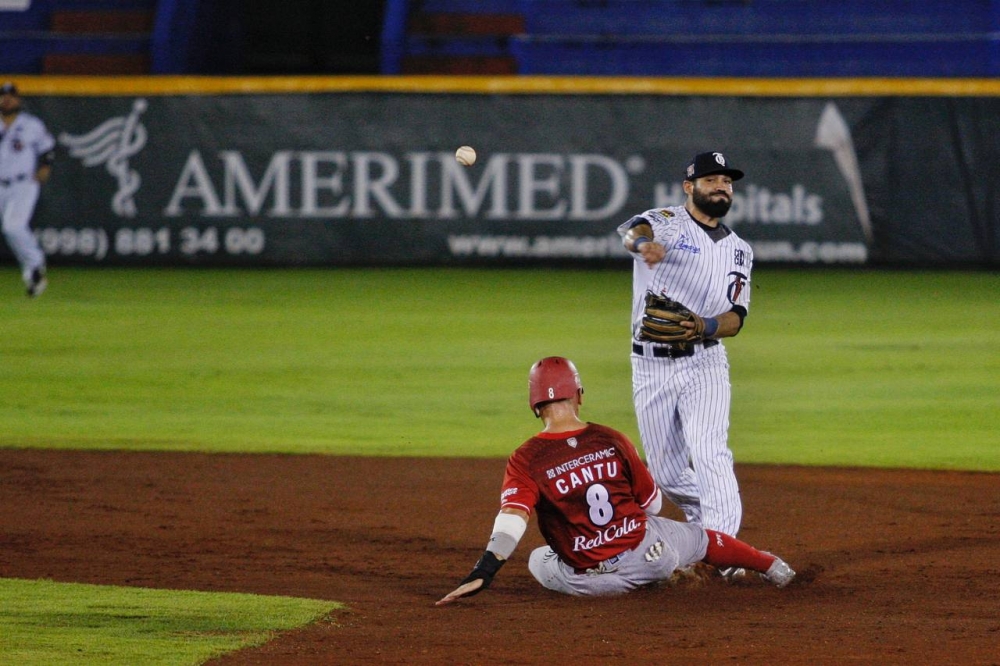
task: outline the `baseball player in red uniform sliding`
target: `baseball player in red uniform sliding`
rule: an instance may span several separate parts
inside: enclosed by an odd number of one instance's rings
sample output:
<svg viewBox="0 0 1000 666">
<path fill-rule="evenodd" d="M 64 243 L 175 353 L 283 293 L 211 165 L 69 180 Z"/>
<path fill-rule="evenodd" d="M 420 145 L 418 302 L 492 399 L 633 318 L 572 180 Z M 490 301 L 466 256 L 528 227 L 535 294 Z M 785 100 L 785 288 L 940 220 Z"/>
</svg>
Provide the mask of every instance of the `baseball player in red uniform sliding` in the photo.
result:
<svg viewBox="0 0 1000 666">
<path fill-rule="evenodd" d="M 741 567 L 759 572 L 764 580 L 783 588 L 796 574 L 783 560 L 726 534 L 691 523 L 679 522 L 657 515 L 661 507 L 661 492 L 626 435 L 606 426 L 584 422 L 578 417 L 584 391 L 574 363 L 562 357 L 547 357 L 532 366 L 529 376 L 529 406 L 544 423 L 543 430 L 520 446 L 508 460 L 500 497 L 501 505 L 486 550 L 459 587 L 437 602 L 439 606 L 486 589 L 521 540 L 532 512 L 536 513 L 540 532 L 548 545 L 532 551 L 528 565 L 531 574 L 546 588 L 571 595 L 588 596 L 620 594 L 654 582 L 669 579 L 675 570 L 702 561 L 717 567 Z"/>
</svg>

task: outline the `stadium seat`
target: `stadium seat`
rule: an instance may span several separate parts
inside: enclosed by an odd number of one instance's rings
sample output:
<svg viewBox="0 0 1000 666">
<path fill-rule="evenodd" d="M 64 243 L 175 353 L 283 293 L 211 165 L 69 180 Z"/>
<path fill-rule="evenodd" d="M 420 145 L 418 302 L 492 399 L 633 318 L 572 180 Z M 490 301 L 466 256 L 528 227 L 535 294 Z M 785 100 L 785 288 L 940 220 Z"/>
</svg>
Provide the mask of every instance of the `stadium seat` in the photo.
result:
<svg viewBox="0 0 1000 666">
<path fill-rule="evenodd" d="M 795 77 L 993 77 L 1000 73 L 1000 3 L 963 0 L 947 3 L 916 3 L 905 0 L 823 2 L 818 0 L 755 0 L 751 2 L 716 0 L 429 0 L 422 2 L 393 0 L 387 3 L 387 26 L 395 19 L 400 34 L 386 33 L 388 58 L 383 58 L 384 73 L 398 73 L 410 57 L 424 58 L 422 67 L 447 67 L 447 57 L 507 59 L 515 73 L 546 75 L 738 76 Z"/>
<path fill-rule="evenodd" d="M 152 36 L 157 5 L 156 0 L 34 0 L 24 11 L 1 12 L 4 48 L 0 50 L 0 70 L 16 73 L 75 74 L 137 74 L 150 72 Z"/>
</svg>

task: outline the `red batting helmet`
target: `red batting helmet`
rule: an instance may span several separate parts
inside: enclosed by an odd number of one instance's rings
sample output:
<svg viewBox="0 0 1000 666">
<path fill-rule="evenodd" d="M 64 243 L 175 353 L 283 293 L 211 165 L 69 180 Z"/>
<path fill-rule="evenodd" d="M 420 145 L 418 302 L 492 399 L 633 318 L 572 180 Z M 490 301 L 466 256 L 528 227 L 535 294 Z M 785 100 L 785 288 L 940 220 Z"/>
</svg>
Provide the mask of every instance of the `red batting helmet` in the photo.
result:
<svg viewBox="0 0 1000 666">
<path fill-rule="evenodd" d="M 539 405 L 553 401 L 569 399 L 583 393 L 583 387 L 577 370 L 571 361 L 562 357 L 546 357 L 535 363 L 531 368 L 529 375 L 529 404 L 535 415 L 539 417 Z"/>
</svg>

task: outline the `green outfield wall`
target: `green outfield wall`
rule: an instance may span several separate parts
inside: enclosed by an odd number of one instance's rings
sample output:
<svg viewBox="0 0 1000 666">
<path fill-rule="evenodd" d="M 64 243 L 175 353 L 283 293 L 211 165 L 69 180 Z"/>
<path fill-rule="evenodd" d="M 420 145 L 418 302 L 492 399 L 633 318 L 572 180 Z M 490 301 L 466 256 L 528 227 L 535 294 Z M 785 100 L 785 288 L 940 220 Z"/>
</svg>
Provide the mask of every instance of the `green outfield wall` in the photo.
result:
<svg viewBox="0 0 1000 666">
<path fill-rule="evenodd" d="M 748 176 L 738 183 L 728 223 L 753 245 L 756 262 L 807 265 L 995 266 L 1000 265 L 998 191 L 1000 178 L 1000 82 L 984 80 L 825 80 L 509 78 L 448 77 L 130 78 L 20 77 L 27 108 L 45 120 L 59 144 L 55 173 L 43 192 L 33 225 L 51 263 L 110 265 L 317 266 L 418 265 L 605 265 L 626 260 L 614 228 L 639 211 L 683 202 L 683 165 L 696 152 L 719 149 Z M 454 150 L 463 143 L 477 148 L 479 161 L 467 168 L 455 162 Z"/>
</svg>

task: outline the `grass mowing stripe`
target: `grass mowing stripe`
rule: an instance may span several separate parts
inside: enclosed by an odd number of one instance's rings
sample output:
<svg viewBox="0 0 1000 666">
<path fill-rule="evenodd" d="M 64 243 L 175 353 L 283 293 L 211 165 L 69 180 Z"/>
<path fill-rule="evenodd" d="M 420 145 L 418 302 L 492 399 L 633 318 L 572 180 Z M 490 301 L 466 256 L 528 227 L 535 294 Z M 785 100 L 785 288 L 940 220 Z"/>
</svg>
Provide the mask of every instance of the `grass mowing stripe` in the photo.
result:
<svg viewBox="0 0 1000 666">
<path fill-rule="evenodd" d="M 63 583 L 42 580 L 0 579 L 0 626 L 5 627 L 0 639 L 0 662 L 29 666 L 33 664 L 120 664 L 169 665 L 196 664 L 237 649 L 263 644 L 276 632 L 296 628 L 325 616 L 341 605 L 329 601 L 244 594 L 179 591 Z"/>
<path fill-rule="evenodd" d="M 550 353 L 568 356 L 580 366 L 587 392 L 584 417 L 617 426 L 638 441 L 631 398 L 628 340 L 630 270 L 378 269 L 295 270 L 53 269 L 50 289 L 40 300 L 24 300 L 13 272 L 0 285 L 4 344 L 0 348 L 0 446 L 405 455 L 503 456 L 538 427 L 526 406 L 526 373 L 533 361 Z M 739 462 L 904 466 L 999 470 L 1000 456 L 993 433 L 1000 429 L 1000 309 L 995 307 L 1000 275 L 989 273 L 897 271 L 791 270 L 757 267 L 750 316 L 742 335 L 728 341 L 734 392 L 730 443 Z"/>
</svg>

